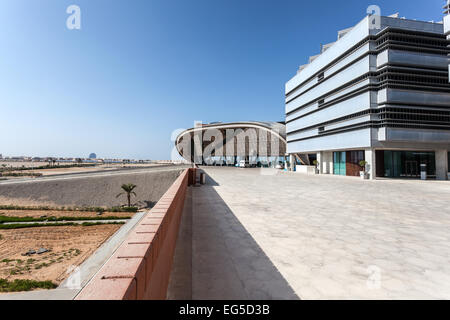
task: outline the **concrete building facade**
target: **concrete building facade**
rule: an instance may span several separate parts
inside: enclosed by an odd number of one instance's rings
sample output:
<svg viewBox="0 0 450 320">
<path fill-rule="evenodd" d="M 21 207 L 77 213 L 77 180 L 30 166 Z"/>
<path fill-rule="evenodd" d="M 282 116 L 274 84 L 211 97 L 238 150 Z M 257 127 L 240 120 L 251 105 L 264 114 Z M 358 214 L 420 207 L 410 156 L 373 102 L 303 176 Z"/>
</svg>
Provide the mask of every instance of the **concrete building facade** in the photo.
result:
<svg viewBox="0 0 450 320">
<path fill-rule="evenodd" d="M 444 180 L 448 179 L 450 142 L 450 90 L 448 64 L 449 44 L 444 31 L 444 24 L 411 20 L 396 17 L 368 16 L 354 27 L 339 32 L 337 42 L 323 46 L 321 54 L 310 58 L 309 64 L 300 67 L 296 75 L 286 83 L 286 118 L 287 152 L 292 155 L 316 153 L 320 174 L 358 175 L 362 169 L 359 164 L 362 159 L 367 163 L 365 169 L 371 179 L 378 177 L 420 177 L 420 171 L 426 169 L 428 177 Z"/>
</svg>

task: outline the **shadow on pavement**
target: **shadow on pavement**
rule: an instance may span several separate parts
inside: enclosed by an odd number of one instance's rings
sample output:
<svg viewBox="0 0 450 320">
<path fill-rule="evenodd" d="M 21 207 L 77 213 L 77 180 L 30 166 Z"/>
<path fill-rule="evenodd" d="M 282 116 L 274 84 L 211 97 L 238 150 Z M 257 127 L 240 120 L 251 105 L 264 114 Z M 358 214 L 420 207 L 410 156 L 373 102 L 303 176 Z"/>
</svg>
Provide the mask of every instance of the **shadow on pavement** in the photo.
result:
<svg viewBox="0 0 450 320">
<path fill-rule="evenodd" d="M 211 177 L 207 176 L 206 184 L 199 187 L 189 188 L 192 197 L 187 197 L 187 201 L 190 212 L 184 214 L 176 249 L 174 264 L 169 291 L 169 299 L 209 299 L 242 300 L 299 299 L 291 287 L 264 252 L 216 191 L 214 187 L 218 185 Z"/>
</svg>

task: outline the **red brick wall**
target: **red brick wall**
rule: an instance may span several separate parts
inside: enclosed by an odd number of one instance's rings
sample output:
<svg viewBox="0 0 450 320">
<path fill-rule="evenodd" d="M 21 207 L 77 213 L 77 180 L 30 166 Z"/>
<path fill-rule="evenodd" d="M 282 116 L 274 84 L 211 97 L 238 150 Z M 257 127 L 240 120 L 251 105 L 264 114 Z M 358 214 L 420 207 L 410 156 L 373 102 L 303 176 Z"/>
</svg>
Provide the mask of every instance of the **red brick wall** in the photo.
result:
<svg viewBox="0 0 450 320">
<path fill-rule="evenodd" d="M 148 299 L 161 300 L 166 298 L 167 290 L 181 217 L 183 210 L 187 186 L 195 181 L 196 169 L 188 169 L 183 172 L 155 206 L 137 225 L 130 233 L 119 248 L 94 277 L 80 292 L 75 300 L 141 300 Z"/>
</svg>

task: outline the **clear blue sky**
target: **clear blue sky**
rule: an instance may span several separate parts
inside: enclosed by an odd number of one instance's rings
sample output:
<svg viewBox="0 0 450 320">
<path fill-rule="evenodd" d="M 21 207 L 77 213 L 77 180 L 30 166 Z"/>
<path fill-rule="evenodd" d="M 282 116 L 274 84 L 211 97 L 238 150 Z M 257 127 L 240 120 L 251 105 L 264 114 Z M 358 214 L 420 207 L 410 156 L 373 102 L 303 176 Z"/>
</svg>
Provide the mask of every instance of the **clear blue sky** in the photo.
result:
<svg viewBox="0 0 450 320">
<path fill-rule="evenodd" d="M 352 26 L 361 20 L 370 4 L 380 5 L 383 16 L 397 12 L 410 19 L 441 21 L 443 0 L 366 1 L 362 0 L 328 1 L 268 0 L 0 0 L 0 154 L 14 156 L 18 155 L 84 157 L 94 151 L 100 157 L 168 159 L 173 145 L 171 134 L 175 129 L 192 127 L 194 121 L 284 120 L 284 84 L 295 74 L 297 67 L 307 61 L 308 56 L 319 53 L 320 44 L 335 41 L 337 30 Z M 66 8 L 72 4 L 80 5 L 82 15 L 82 30 L 66 29 Z"/>
</svg>

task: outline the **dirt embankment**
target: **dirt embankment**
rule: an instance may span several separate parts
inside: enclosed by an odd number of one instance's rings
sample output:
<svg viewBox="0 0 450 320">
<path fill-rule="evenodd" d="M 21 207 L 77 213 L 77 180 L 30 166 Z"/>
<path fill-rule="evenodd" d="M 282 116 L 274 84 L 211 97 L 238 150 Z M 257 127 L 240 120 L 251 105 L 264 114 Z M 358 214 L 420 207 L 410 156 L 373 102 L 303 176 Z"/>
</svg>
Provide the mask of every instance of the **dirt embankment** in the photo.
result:
<svg viewBox="0 0 450 320">
<path fill-rule="evenodd" d="M 67 278 L 74 266 L 78 266 L 87 258 L 105 241 L 121 227 L 118 225 L 100 225 L 87 227 L 81 226 L 65 226 L 21 229 L 17 230 L 0 230 L 0 278 L 7 279 L 10 281 L 17 279 L 30 279 L 40 281 L 45 281 L 50 280 L 57 284 Z M 43 254 L 36 254 L 29 256 L 22 255 L 30 250 L 37 250 L 40 248 L 44 248 L 50 251 Z"/>
<path fill-rule="evenodd" d="M 140 207 L 149 207 L 156 203 L 177 178 L 183 169 L 175 169 L 168 171 L 151 171 L 128 173 L 125 172 L 118 175 L 80 177 L 75 177 L 71 179 L 57 179 L 50 181 L 36 181 L 24 183 L 10 184 L 0 185 L 0 204 L 7 205 L 22 205 L 26 206 L 35 205 L 46 205 L 56 207 L 66 206 L 91 207 L 112 207 L 126 204 L 126 196 L 123 195 L 118 198 L 115 197 L 122 192 L 121 185 L 131 183 L 137 185 L 135 191 L 137 196 L 132 196 L 132 205 L 136 205 Z"/>
</svg>

